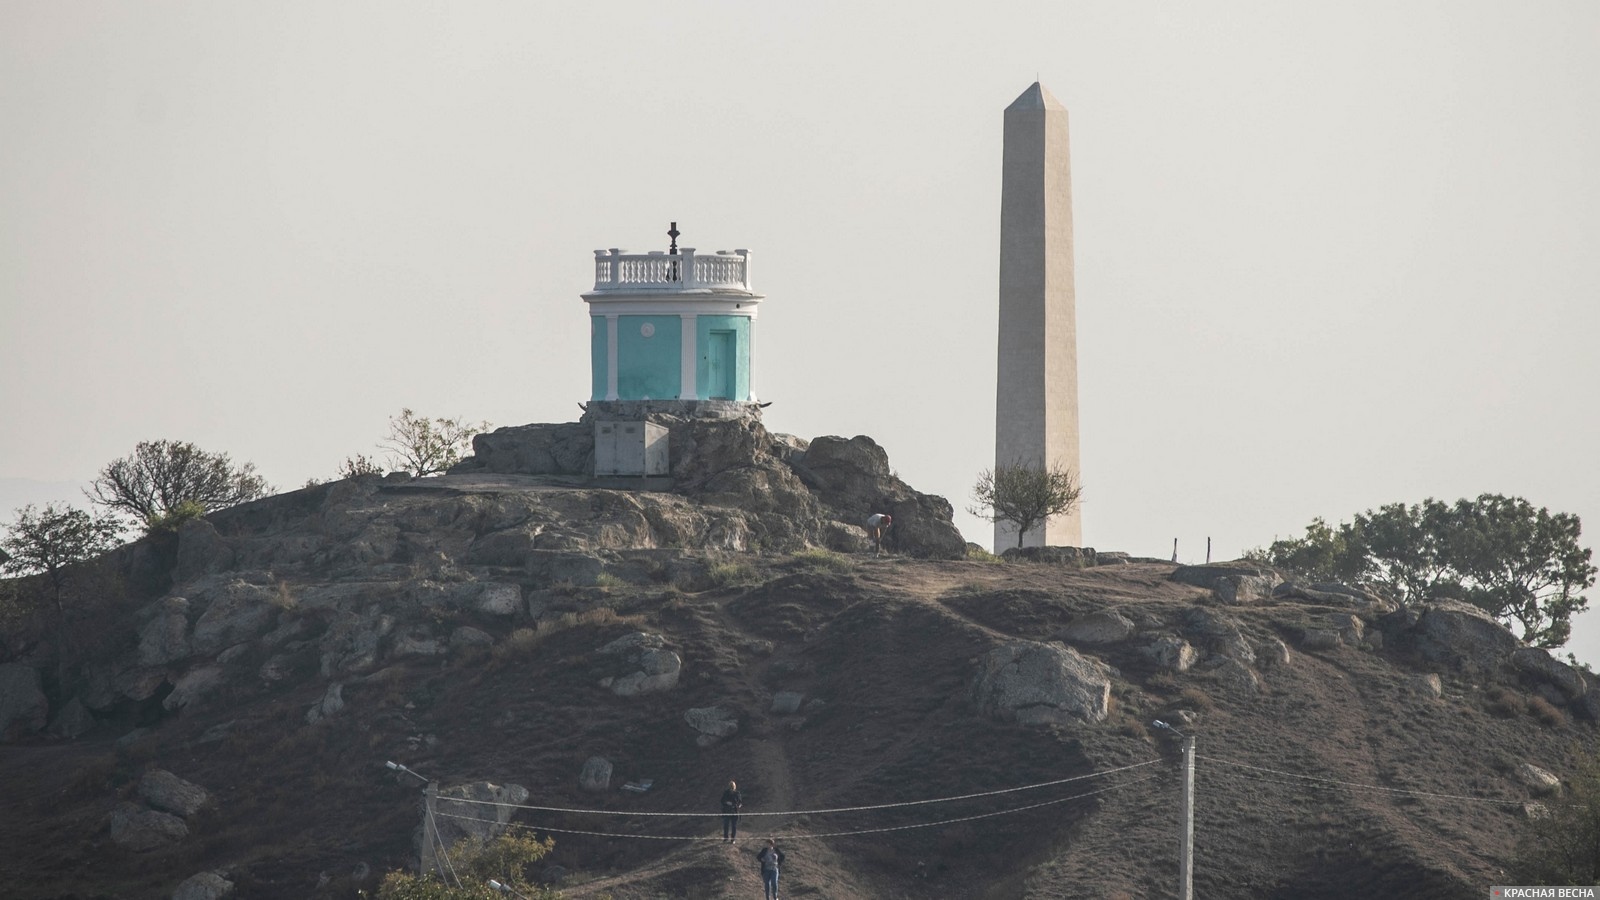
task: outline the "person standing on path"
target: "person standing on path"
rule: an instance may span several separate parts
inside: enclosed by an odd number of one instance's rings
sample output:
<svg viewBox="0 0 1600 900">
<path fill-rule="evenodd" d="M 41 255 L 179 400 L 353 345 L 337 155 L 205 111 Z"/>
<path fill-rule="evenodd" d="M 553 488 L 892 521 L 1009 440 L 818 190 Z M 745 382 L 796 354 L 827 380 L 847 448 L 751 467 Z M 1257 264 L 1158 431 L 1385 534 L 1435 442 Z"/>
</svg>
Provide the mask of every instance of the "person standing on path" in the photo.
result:
<svg viewBox="0 0 1600 900">
<path fill-rule="evenodd" d="M 777 900 L 778 894 L 779 873 L 785 858 L 784 852 L 776 846 L 775 839 L 769 838 L 765 846 L 757 855 L 757 859 L 760 866 L 766 900 Z"/>
<path fill-rule="evenodd" d="M 742 804 L 742 800 L 735 781 L 729 780 L 727 789 L 721 797 L 721 804 L 723 827 L 723 840 L 731 844 L 736 843 L 739 814 Z"/>
<path fill-rule="evenodd" d="M 884 513 L 874 513 L 867 518 L 865 525 L 869 537 L 874 540 L 876 548 L 876 555 L 881 555 L 883 547 L 883 536 L 893 524 L 892 516 Z"/>
</svg>

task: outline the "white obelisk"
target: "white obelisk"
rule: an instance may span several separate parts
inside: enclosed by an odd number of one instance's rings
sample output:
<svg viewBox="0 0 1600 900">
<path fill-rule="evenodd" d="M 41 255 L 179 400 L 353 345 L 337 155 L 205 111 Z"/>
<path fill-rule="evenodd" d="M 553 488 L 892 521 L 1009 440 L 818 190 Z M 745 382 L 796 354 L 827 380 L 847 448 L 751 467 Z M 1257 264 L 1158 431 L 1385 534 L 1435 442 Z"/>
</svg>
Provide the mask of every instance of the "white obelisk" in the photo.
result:
<svg viewBox="0 0 1600 900">
<path fill-rule="evenodd" d="M 1081 477 L 1080 460 L 1071 188 L 1067 110 L 1036 81 L 1005 110 L 1002 190 L 996 443 L 996 466 L 1023 463 L 1065 466 Z M 1081 516 L 1076 512 L 1049 520 L 1023 535 L 1023 546 L 1082 545 Z M 995 553 L 1017 545 L 1017 531 L 1010 523 L 998 522 L 995 529 Z"/>
</svg>

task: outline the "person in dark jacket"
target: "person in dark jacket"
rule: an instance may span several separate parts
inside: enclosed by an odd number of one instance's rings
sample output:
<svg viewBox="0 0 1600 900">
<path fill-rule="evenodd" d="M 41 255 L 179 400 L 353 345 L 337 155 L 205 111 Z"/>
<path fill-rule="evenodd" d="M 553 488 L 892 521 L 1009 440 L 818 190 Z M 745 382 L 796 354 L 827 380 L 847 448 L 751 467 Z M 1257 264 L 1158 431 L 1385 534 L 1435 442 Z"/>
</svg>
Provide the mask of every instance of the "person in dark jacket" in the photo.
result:
<svg viewBox="0 0 1600 900">
<path fill-rule="evenodd" d="M 721 805 L 723 828 L 723 840 L 731 844 L 736 843 L 738 824 L 738 814 L 742 806 L 742 800 L 736 782 L 729 780 L 727 789 L 721 797 Z"/>
<path fill-rule="evenodd" d="M 778 894 L 779 873 L 785 858 L 783 851 L 776 846 L 775 839 L 768 838 L 765 846 L 757 855 L 757 859 L 760 866 L 766 900 L 777 900 Z"/>
</svg>

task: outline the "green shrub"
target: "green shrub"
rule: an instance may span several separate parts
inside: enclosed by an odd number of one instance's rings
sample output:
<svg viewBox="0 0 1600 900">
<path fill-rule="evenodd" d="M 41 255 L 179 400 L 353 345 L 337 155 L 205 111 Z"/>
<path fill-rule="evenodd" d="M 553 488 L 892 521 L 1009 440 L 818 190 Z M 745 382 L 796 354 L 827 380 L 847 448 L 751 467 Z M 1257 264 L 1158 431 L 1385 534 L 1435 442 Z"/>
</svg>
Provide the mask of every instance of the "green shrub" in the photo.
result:
<svg viewBox="0 0 1600 900">
<path fill-rule="evenodd" d="M 838 553 L 822 548 L 810 548 L 794 553 L 793 558 L 795 562 L 808 569 L 841 573 L 852 571 L 855 567 L 854 561 Z"/>
<path fill-rule="evenodd" d="M 714 563 L 708 570 L 708 578 L 712 585 L 719 588 L 731 587 L 753 583 L 759 579 L 754 567 L 749 563 L 741 561 Z"/>
</svg>

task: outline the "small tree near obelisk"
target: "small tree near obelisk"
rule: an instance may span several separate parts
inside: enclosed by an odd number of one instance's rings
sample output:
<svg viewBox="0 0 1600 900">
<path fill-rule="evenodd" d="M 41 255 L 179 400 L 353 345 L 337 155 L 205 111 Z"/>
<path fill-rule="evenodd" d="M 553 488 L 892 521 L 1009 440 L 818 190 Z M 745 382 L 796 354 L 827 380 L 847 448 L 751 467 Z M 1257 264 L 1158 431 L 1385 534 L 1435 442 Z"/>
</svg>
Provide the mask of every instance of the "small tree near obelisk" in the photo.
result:
<svg viewBox="0 0 1600 900">
<path fill-rule="evenodd" d="M 974 505 L 968 508 L 969 512 L 993 522 L 1010 522 L 1016 527 L 1019 548 L 1026 534 L 1052 517 L 1071 513 L 1078 505 L 1083 490 L 1076 473 L 1068 467 L 1058 464 L 1033 463 L 1019 460 L 980 472 L 972 493 Z"/>
</svg>

